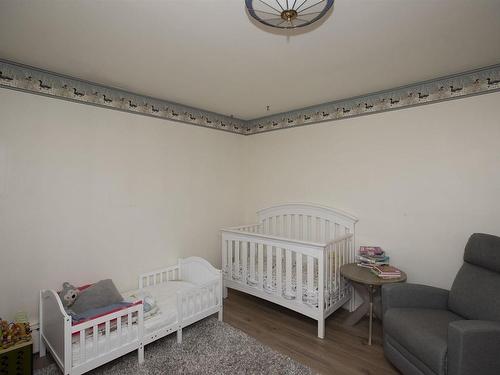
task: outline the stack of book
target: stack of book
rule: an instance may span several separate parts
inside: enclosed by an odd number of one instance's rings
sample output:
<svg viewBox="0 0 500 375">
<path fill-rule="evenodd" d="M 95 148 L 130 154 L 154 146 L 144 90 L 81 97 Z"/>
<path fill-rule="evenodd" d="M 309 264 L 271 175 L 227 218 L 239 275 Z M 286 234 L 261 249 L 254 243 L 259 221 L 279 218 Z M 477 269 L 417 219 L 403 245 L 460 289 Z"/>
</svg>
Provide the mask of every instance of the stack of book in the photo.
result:
<svg viewBox="0 0 500 375">
<path fill-rule="evenodd" d="M 392 279 L 401 277 L 401 271 L 395 267 L 388 265 L 374 265 L 370 270 L 380 278 L 385 279 Z"/>
<path fill-rule="evenodd" d="M 359 251 L 358 262 L 358 266 L 372 269 L 376 265 L 385 265 L 389 263 L 389 258 L 381 248 L 377 247 L 361 246 Z"/>
</svg>

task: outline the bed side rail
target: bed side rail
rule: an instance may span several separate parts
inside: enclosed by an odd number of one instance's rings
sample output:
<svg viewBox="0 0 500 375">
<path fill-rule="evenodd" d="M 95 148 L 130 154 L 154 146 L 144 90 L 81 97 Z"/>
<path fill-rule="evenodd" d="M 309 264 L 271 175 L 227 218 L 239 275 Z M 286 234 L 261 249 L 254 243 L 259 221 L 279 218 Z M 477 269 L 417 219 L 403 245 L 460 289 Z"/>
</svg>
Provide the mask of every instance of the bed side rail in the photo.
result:
<svg viewBox="0 0 500 375">
<path fill-rule="evenodd" d="M 203 284 L 186 290 L 177 292 L 177 305 L 179 320 L 182 327 L 186 326 L 220 310 L 222 306 L 222 281 L 220 277 Z"/>
<path fill-rule="evenodd" d="M 171 266 L 165 268 L 159 269 L 142 274 L 139 277 L 139 289 L 150 286 L 166 283 L 173 280 L 179 280 L 181 277 L 180 268 L 179 264 Z"/>
<path fill-rule="evenodd" d="M 70 353 L 65 345 L 65 339 L 70 336 L 71 317 L 66 313 L 58 295 L 54 290 L 40 290 L 40 308 L 39 312 L 40 332 L 40 340 L 44 342 L 41 346 L 47 346 L 51 352 L 55 360 L 62 369 L 68 364 L 64 361 L 70 361 Z"/>
<path fill-rule="evenodd" d="M 79 343 L 79 358 L 78 363 L 81 365 L 100 356 L 104 353 L 108 355 L 117 350 L 124 350 L 127 346 L 131 349 L 136 348 L 142 340 L 143 332 L 143 306 L 141 302 L 124 309 L 75 325 L 71 327 L 71 337 L 77 339 Z"/>
</svg>

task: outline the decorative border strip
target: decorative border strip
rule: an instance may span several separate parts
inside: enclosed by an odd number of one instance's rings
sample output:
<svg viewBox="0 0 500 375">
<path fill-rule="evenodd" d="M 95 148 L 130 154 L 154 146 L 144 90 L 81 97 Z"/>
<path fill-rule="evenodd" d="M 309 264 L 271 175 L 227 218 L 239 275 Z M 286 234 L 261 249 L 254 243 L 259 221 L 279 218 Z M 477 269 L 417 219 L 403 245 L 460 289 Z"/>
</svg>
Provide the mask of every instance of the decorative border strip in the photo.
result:
<svg viewBox="0 0 500 375">
<path fill-rule="evenodd" d="M 58 74 L 0 59 L 0 87 L 8 88 L 61 99 L 148 116 L 246 135 L 250 135 L 264 132 L 365 115 L 409 107 L 493 92 L 500 90 L 500 64 L 472 71 L 357 97 L 323 104 L 251 120 L 243 120 L 167 101 L 136 94 Z"/>
<path fill-rule="evenodd" d="M 241 134 L 244 133 L 246 122 L 239 119 L 167 101 L 136 94 L 58 74 L 0 59 L 0 87 L 9 88 L 41 95 L 133 113 L 181 122 L 189 124 Z"/>
<path fill-rule="evenodd" d="M 253 134 L 275 130 L 312 124 L 326 121 L 330 121 L 410 107 L 486 93 L 500 90 L 500 64 L 489 67 L 406 86 L 343 100 L 336 101 L 301 109 L 250 120 L 247 129 L 251 128 L 244 134 Z"/>
</svg>

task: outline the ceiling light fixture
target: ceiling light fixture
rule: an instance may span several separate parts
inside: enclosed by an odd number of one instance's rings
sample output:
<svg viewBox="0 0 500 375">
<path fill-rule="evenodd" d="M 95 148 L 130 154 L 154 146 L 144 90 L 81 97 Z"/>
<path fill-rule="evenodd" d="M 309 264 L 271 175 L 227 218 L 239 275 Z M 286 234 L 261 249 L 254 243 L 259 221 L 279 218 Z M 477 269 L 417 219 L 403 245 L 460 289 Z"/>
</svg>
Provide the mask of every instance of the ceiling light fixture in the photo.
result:
<svg viewBox="0 0 500 375">
<path fill-rule="evenodd" d="M 268 26 L 284 29 L 292 29 L 309 25 L 315 22 L 324 16 L 333 5 L 334 0 L 245 0 L 246 6 L 250 15 L 258 21 Z"/>
</svg>

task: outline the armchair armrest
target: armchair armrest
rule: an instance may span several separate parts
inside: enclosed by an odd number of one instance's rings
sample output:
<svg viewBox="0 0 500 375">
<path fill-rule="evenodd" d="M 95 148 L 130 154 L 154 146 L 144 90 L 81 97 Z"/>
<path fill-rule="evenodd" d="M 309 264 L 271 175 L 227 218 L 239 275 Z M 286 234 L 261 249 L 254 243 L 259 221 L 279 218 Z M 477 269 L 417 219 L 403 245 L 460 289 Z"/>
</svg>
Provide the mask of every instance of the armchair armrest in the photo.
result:
<svg viewBox="0 0 500 375">
<path fill-rule="evenodd" d="M 389 308 L 418 308 L 441 309 L 447 309 L 449 291 L 444 289 L 423 285 L 407 283 L 387 284 L 382 286 L 382 296 L 383 316 Z"/>
<path fill-rule="evenodd" d="M 448 375 L 464 375 L 473 374 L 490 375 L 499 374 L 500 368 L 500 322 L 475 320 L 461 320 L 450 323 L 448 329 Z"/>
</svg>

